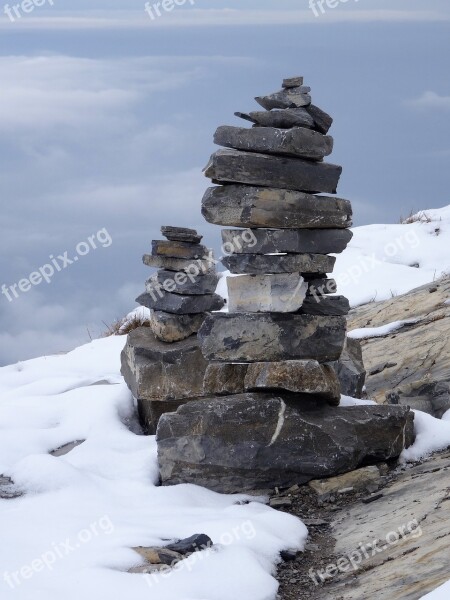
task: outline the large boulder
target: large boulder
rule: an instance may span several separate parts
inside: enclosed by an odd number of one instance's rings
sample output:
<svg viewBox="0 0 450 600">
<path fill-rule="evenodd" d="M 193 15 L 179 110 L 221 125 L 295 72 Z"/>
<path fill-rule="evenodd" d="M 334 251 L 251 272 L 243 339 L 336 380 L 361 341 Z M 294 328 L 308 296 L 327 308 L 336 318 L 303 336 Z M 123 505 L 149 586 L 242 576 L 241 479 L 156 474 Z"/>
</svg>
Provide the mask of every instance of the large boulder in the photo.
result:
<svg viewBox="0 0 450 600">
<path fill-rule="evenodd" d="M 225 493 L 289 486 L 348 472 L 362 466 L 398 457 L 404 448 L 412 444 L 414 437 L 413 414 L 407 407 L 383 406 L 332 407 L 294 394 L 249 393 L 219 398 L 215 397 L 185 404 L 175 412 L 161 416 L 157 431 L 158 457 L 163 486 L 192 483 Z"/>
</svg>

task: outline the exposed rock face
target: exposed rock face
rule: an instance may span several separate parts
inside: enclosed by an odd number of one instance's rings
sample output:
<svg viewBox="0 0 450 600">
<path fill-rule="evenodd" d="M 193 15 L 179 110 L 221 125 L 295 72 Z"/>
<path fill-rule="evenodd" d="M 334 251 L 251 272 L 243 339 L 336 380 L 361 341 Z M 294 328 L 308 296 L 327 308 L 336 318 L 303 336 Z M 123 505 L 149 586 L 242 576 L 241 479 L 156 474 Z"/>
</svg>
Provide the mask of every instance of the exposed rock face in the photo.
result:
<svg viewBox="0 0 450 600">
<path fill-rule="evenodd" d="M 288 130 L 268 127 L 262 128 L 243 128 L 228 126 L 222 126 L 217 129 L 214 139 L 215 144 L 229 148 L 250 152 L 256 152 L 268 154 L 292 156 L 316 160 L 321 160 L 332 153 L 333 146 L 333 138 L 319 133 L 310 129 L 298 127 Z"/>
<path fill-rule="evenodd" d="M 313 357 L 320 362 L 337 360 L 341 354 L 345 340 L 346 322 L 345 317 L 320 317 L 308 315 L 259 314 L 241 313 L 217 313 L 212 316 L 208 316 L 198 334 L 202 346 L 202 350 L 207 360 L 230 362 L 252 362 L 308 359 Z"/>
<path fill-rule="evenodd" d="M 267 188 L 239 185 L 227 185 L 218 187 L 212 187 L 207 190 L 203 199 L 202 214 L 208 222 L 218 225 L 251 228 L 304 229 L 314 228 L 319 229 L 339 228 L 344 229 L 352 226 L 352 209 L 349 201 L 341 199 L 314 195 L 283 189 Z"/>
<path fill-rule="evenodd" d="M 313 402 L 307 407 L 304 400 L 294 396 L 279 396 L 271 394 L 243 394 L 224 398 L 214 398 L 186 404 L 175 413 L 163 415 L 159 423 L 157 434 L 159 461 L 163 485 L 172 485 L 188 482 L 226 493 L 291 485 L 350 471 L 362 465 L 397 457 L 403 449 L 403 442 L 410 446 L 413 439 L 413 414 L 407 407 L 393 407 L 363 406 L 347 408 L 320 406 Z"/>
<path fill-rule="evenodd" d="M 315 274 L 328 273 L 332 273 L 336 261 L 336 257 L 318 254 L 300 254 L 278 255 L 244 254 L 234 254 L 223 258 L 221 262 L 231 273 L 238 274 L 266 274 L 289 273 Z"/>
<path fill-rule="evenodd" d="M 151 311 L 151 328 L 156 337 L 162 342 L 171 343 L 183 340 L 198 332 L 207 314 L 192 314 L 178 315 L 172 314 L 162 311 Z"/>
<path fill-rule="evenodd" d="M 229 297 L 229 312 L 268 312 L 287 313 L 296 312 L 302 305 L 308 289 L 308 285 L 301 276 L 295 273 L 278 275 L 244 275 L 237 277 L 228 277 L 227 282 Z"/>
<path fill-rule="evenodd" d="M 378 487 L 382 481 L 380 472 L 377 466 L 369 466 L 341 475 L 332 478 L 309 481 L 309 487 L 314 490 L 321 501 L 325 501 L 333 494 L 335 494 L 342 490 L 351 488 L 354 491 L 369 490 L 366 488 Z"/>
<path fill-rule="evenodd" d="M 450 279 L 448 276 L 416 289 L 406 294 L 381 302 L 372 303 L 352 310 L 349 316 L 349 330 L 367 327 L 377 327 L 397 321 L 418 319 L 416 323 L 410 323 L 386 336 L 361 340 L 364 363 L 367 371 L 366 387 L 368 396 L 381 403 L 387 400 L 417 408 L 439 418 L 450 408 L 449 384 L 450 380 L 450 346 L 448 342 L 450 335 L 450 305 L 445 303 L 450 296 Z"/>
<path fill-rule="evenodd" d="M 252 231 L 255 240 L 252 246 L 237 244 L 235 240 L 240 238 L 242 230 L 224 229 L 222 233 L 222 239 L 224 243 L 231 243 L 235 249 L 234 254 L 261 254 L 282 253 L 319 254 L 340 253 L 345 249 L 354 235 L 349 229 L 318 229 L 291 229 L 287 230 L 265 229 L 256 229 Z"/>
<path fill-rule="evenodd" d="M 315 162 L 294 158 L 271 156 L 263 154 L 229 149 L 223 149 L 213 154 L 205 170 L 205 175 L 217 183 L 239 183 L 254 186 L 261 186 L 316 193 L 321 192 L 335 194 L 342 170 L 342 167 L 328 163 Z"/>
<path fill-rule="evenodd" d="M 305 360 L 303 361 L 261 362 L 248 365 L 244 384 L 247 391 L 273 390 L 315 395 L 320 398 L 325 398 L 331 405 L 339 405 L 340 397 L 340 385 L 335 371 L 329 365 L 320 365 L 316 360 Z"/>
</svg>

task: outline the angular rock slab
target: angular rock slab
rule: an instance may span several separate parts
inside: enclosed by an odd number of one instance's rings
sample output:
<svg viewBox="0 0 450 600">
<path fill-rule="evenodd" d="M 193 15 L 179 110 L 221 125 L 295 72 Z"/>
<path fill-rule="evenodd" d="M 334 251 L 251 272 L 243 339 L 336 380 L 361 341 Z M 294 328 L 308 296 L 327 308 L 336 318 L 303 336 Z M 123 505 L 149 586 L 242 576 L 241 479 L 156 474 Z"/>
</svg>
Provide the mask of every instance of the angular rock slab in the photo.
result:
<svg viewBox="0 0 450 600">
<path fill-rule="evenodd" d="M 363 360 L 362 350 L 360 341 L 347 337 L 343 352 L 340 358 L 337 362 L 330 363 L 332 367 L 335 371 L 340 381 L 341 389 L 341 394 L 355 398 L 361 398 L 363 393 L 366 377 L 366 372 Z"/>
<path fill-rule="evenodd" d="M 227 283 L 229 299 L 229 312 L 250 312 L 254 313 L 263 312 L 292 313 L 297 311 L 302 305 L 308 289 L 308 285 L 300 275 L 295 273 L 268 275 L 243 275 L 236 277 L 227 277 Z"/>
<path fill-rule="evenodd" d="M 176 272 L 164 270 L 160 270 L 146 282 L 146 289 L 148 293 L 161 295 L 165 292 L 184 295 L 197 295 L 214 294 L 220 278 L 217 274 L 190 276 L 184 272 Z"/>
<path fill-rule="evenodd" d="M 155 256 L 147 254 L 143 256 L 143 263 L 147 266 L 154 268 L 162 269 L 172 271 L 182 271 L 192 275 L 195 277 L 200 274 L 211 274 L 215 273 L 215 262 L 212 253 L 210 253 L 208 259 L 184 259 L 169 257 Z"/>
<path fill-rule="evenodd" d="M 313 130 L 315 126 L 314 120 L 304 108 L 297 108 L 295 109 L 275 110 L 270 112 L 264 111 L 256 111 L 248 113 L 235 112 L 235 115 L 256 125 L 264 127 L 274 127 L 284 129 L 289 129 L 293 127 L 305 127 Z"/>
<path fill-rule="evenodd" d="M 354 235 L 349 229 L 265 229 L 251 230 L 255 240 L 251 247 L 247 245 L 237 244 L 234 240 L 239 239 L 242 234 L 241 230 L 225 229 L 221 231 L 223 243 L 232 243 L 236 254 L 256 254 L 291 253 L 332 254 L 343 252 Z"/>
<path fill-rule="evenodd" d="M 312 104 L 304 109 L 308 112 L 308 114 L 314 119 L 315 128 L 323 134 L 327 134 L 332 125 L 333 121 L 332 117 L 318 107 Z"/>
<path fill-rule="evenodd" d="M 348 299 L 343 296 L 330 296 L 324 295 L 320 296 L 316 295 L 317 296 L 308 296 L 305 300 L 300 310 L 302 314 L 330 316 L 338 316 L 347 315 L 350 311 L 350 305 Z"/>
<path fill-rule="evenodd" d="M 313 401 L 307 406 L 295 400 L 295 396 L 255 393 L 208 399 L 197 402 L 189 402 L 175 413 L 162 415 L 157 432 L 158 457 L 163 486 L 191 483 L 224 493 L 229 493 L 302 484 L 314 479 L 329 477 L 351 471 L 361 466 L 398 457 L 405 446 L 409 446 L 414 440 L 413 414 L 407 407 L 379 406 L 335 407 L 319 405 Z"/>
<path fill-rule="evenodd" d="M 321 160 L 332 153 L 333 147 L 333 138 L 319 133 L 310 129 L 298 127 L 288 130 L 269 127 L 248 129 L 230 126 L 221 126 L 216 131 L 214 137 L 214 143 L 220 146 L 250 152 L 256 152 L 268 154 L 292 156 L 314 160 Z"/>
<path fill-rule="evenodd" d="M 308 284 L 309 286 L 308 290 L 308 294 L 314 297 L 321 296 L 328 294 L 335 294 L 337 291 L 337 284 L 335 280 L 330 278 L 322 277 L 308 280 Z"/>
<path fill-rule="evenodd" d="M 203 236 L 198 234 L 196 230 L 187 228 L 176 227 L 168 226 L 162 226 L 161 231 L 162 235 L 171 241 L 177 241 L 189 243 L 194 244 L 198 244 L 203 238 Z"/>
<path fill-rule="evenodd" d="M 196 336 L 171 344 L 166 344 L 158 340 L 150 328 L 138 328 L 129 334 L 126 345 L 121 355 L 122 365 L 121 372 L 134 397 L 140 400 L 164 401 L 175 400 L 181 401 L 201 397 L 203 393 L 203 381 L 208 364 L 203 356 Z"/>
<path fill-rule="evenodd" d="M 349 201 L 337 198 L 322 196 L 317 196 L 289 190 L 257 187 L 242 185 L 227 185 L 209 188 L 206 192 L 202 202 L 202 214 L 208 222 L 218 225 L 226 226 L 252 228 L 271 228 L 292 230 L 301 229 L 327 229 L 331 228 L 346 229 L 352 225 L 352 207 Z"/>
<path fill-rule="evenodd" d="M 205 246 L 198 244 L 194 244 L 178 241 L 154 240 L 152 242 L 152 255 L 156 256 L 185 259 L 201 259 L 208 255 L 209 250 Z"/>
<path fill-rule="evenodd" d="M 301 86 L 303 86 L 304 82 L 304 77 L 302 76 L 295 76 L 297 77 L 287 78 L 283 79 L 282 88 L 293 88 Z"/>
<path fill-rule="evenodd" d="M 297 86 L 299 87 L 290 88 L 265 96 L 255 97 L 256 101 L 264 108 L 269 111 L 275 109 L 295 108 L 307 106 L 311 105 L 311 97 L 307 91 L 303 86 Z"/>
<path fill-rule="evenodd" d="M 151 311 L 150 326 L 156 337 L 161 341 L 167 343 L 171 343 L 183 340 L 198 332 L 207 314 L 191 314 L 179 315 L 163 312 L 165 311 Z"/>
<path fill-rule="evenodd" d="M 140 424 L 143 430 L 146 435 L 155 435 L 160 418 L 164 414 L 176 412 L 179 407 L 184 405 L 192 399 L 162 401 L 158 400 L 138 399 L 137 402 L 138 415 Z"/>
<path fill-rule="evenodd" d="M 281 188 L 291 190 L 315 193 L 321 192 L 335 194 L 342 171 L 342 167 L 328 163 L 324 163 L 309 161 L 298 158 L 283 157 L 229 149 L 223 149 L 214 153 L 205 169 L 205 175 L 216 183 L 239 183 L 254 186 Z"/>
<path fill-rule="evenodd" d="M 217 396 L 238 394 L 245 392 L 245 377 L 247 372 L 248 364 L 240 364 L 234 363 L 230 364 L 222 363 L 210 363 L 207 368 L 204 381 L 204 396 Z"/>
<path fill-rule="evenodd" d="M 150 309 L 181 315 L 190 314 L 201 314 L 210 311 L 220 310 L 225 304 L 225 300 L 220 296 L 216 294 L 199 296 L 186 296 L 164 292 L 161 298 L 157 293 L 144 293 L 137 298 L 136 302 Z"/>
<path fill-rule="evenodd" d="M 319 362 L 326 362 L 336 360 L 340 357 L 345 342 L 346 322 L 345 317 L 320 317 L 308 315 L 259 314 L 243 313 L 216 313 L 207 317 L 198 333 L 203 354 L 207 360 L 223 362 L 272 362 L 286 360 L 300 360 L 313 358 Z"/>
<path fill-rule="evenodd" d="M 333 270 L 336 261 L 336 257 L 319 254 L 285 254 L 275 255 L 243 254 L 239 255 L 233 254 L 222 259 L 222 263 L 232 274 L 270 274 L 293 273 L 317 274 L 325 272 L 330 274 Z"/>
<path fill-rule="evenodd" d="M 245 390 L 250 391 L 259 391 L 270 390 L 283 391 L 313 395 L 325 399 L 334 405 L 339 405 L 341 392 L 339 380 L 331 365 L 320 365 L 316 360 L 303 360 L 301 361 L 262 362 L 248 365 L 245 380 Z"/>
</svg>

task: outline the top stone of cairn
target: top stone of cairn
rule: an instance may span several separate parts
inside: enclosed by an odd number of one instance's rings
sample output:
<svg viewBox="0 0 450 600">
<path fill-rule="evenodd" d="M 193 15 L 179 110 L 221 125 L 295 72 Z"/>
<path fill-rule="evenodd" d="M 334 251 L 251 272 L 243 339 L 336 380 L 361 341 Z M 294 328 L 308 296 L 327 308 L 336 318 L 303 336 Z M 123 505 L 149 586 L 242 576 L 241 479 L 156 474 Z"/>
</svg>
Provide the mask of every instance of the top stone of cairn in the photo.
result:
<svg viewBox="0 0 450 600">
<path fill-rule="evenodd" d="M 162 235 L 169 241 L 182 242 L 193 244 L 199 244 L 203 237 L 199 234 L 193 229 L 177 227 L 167 226 L 162 226 L 161 231 Z"/>
</svg>

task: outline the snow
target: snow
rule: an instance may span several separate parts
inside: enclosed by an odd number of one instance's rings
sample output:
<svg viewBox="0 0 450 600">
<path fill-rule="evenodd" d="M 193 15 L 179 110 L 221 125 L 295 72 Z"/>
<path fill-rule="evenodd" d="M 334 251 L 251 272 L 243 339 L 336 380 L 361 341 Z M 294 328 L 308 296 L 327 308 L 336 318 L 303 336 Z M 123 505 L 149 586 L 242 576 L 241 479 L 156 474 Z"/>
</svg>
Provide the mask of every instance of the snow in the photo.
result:
<svg viewBox="0 0 450 600">
<path fill-rule="evenodd" d="M 404 461 L 418 461 L 436 451 L 442 450 L 450 446 L 450 410 L 445 414 L 442 420 L 437 419 L 427 414 L 420 411 L 414 411 L 415 415 L 415 425 L 416 439 L 413 446 L 403 451 L 401 458 Z"/>
<path fill-rule="evenodd" d="M 431 282 L 450 272 L 450 257 L 448 250 L 450 243 L 450 205 L 444 208 L 422 211 L 416 215 L 417 221 L 409 224 L 373 225 L 352 228 L 354 236 L 346 250 L 338 256 L 333 276 L 338 283 L 338 293 L 349 298 L 351 306 L 356 306 L 373 301 L 385 300 Z"/>
<path fill-rule="evenodd" d="M 432 592 L 422 597 L 422 600 L 447 600 L 450 596 L 450 580 L 447 583 L 441 586 Z"/>
<path fill-rule="evenodd" d="M 407 325 L 418 323 L 419 319 L 410 319 L 408 320 L 396 321 L 379 327 L 369 328 L 362 328 L 353 330 L 347 333 L 349 338 L 356 339 L 364 339 L 385 336 L 398 330 Z"/>
<path fill-rule="evenodd" d="M 157 487 L 158 476 L 155 439 L 133 433 L 133 400 L 120 374 L 120 354 L 126 338 L 119 336 L 98 340 L 64 355 L 44 357 L 0 369 L 0 474 L 12 478 L 27 494 L 15 500 L 0 500 L 0 597 L 24 600 L 76 600 L 95 597 L 99 600 L 122 600 L 125 596 L 137 600 L 230 600 L 241 596 L 251 600 L 270 600 L 276 597 L 277 585 L 272 572 L 281 550 L 289 548 L 303 549 L 307 534 L 306 527 L 296 517 L 268 508 L 262 500 L 242 495 L 221 495 L 193 485 Z M 171 574 L 155 578 L 125 572 L 142 562 L 131 547 L 161 545 L 196 533 L 207 533 L 216 546 L 184 561 Z M 59 458 L 49 455 L 49 451 L 76 440 L 86 440 L 68 454 Z"/>
</svg>

